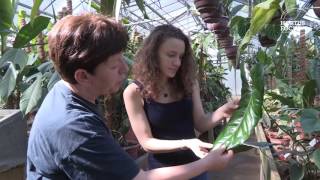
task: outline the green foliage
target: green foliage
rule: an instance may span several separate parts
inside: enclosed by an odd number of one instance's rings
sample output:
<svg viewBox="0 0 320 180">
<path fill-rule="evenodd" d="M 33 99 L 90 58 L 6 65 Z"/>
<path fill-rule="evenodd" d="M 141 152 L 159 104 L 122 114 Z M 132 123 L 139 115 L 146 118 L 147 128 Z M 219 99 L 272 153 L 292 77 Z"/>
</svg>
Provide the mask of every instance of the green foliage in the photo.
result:
<svg viewBox="0 0 320 180">
<path fill-rule="evenodd" d="M 30 86 L 30 87 L 25 90 L 22 94 L 20 102 L 20 110 L 24 113 L 22 114 L 26 114 L 32 111 L 33 109 L 39 105 L 40 100 L 42 96 L 42 75 L 41 73 L 37 73 L 34 81 Z"/>
<path fill-rule="evenodd" d="M 30 22 L 32 26 L 34 26 L 35 20 L 37 17 L 39 12 L 39 8 L 42 2 L 42 0 L 35 0 L 33 1 L 34 3 L 31 11 Z"/>
<path fill-rule="evenodd" d="M 225 103 L 226 103 L 227 99 L 230 95 L 230 90 L 221 82 L 224 78 L 225 73 L 225 69 L 220 66 L 214 66 L 213 61 L 212 62 L 213 57 L 210 56 L 209 51 L 212 48 L 214 48 L 216 43 L 212 33 L 206 34 L 208 33 L 198 33 L 192 41 L 192 47 L 197 67 L 199 77 L 198 77 L 200 88 L 200 93 L 204 107 L 204 111 L 212 111 L 216 109 Z"/>
<path fill-rule="evenodd" d="M 16 84 L 17 72 L 14 67 L 13 63 L 9 62 L 6 71 L 4 75 L 1 79 L 0 84 L 0 104 L 2 104 L 7 101 L 7 100 L 9 96 L 13 91 L 15 87 Z"/>
<path fill-rule="evenodd" d="M 0 3 L 0 33 L 1 35 L 5 35 L 9 33 L 11 31 L 9 31 L 12 25 L 14 15 L 13 2 L 10 0 L 2 0 Z"/>
<path fill-rule="evenodd" d="M 214 142 L 215 146 L 223 144 L 229 149 L 234 148 L 246 141 L 250 136 L 253 130 L 258 122 L 262 116 L 262 109 L 264 90 L 264 85 L 263 81 L 264 73 L 262 64 L 258 63 L 253 66 L 250 73 L 251 82 L 247 82 L 249 77 L 246 76 L 243 63 L 242 64 L 241 68 L 242 90 L 242 94 L 240 102 L 240 106 L 233 114 L 226 126 Z"/>
<path fill-rule="evenodd" d="M 15 39 L 15 41 L 13 45 L 13 47 L 17 48 L 21 48 L 27 44 L 28 42 L 34 38 L 40 33 L 48 26 L 50 19 L 50 18 L 42 16 L 39 16 L 35 18 L 33 24 L 31 22 L 22 27 L 20 31 L 18 33 Z"/>
<path fill-rule="evenodd" d="M 286 13 L 292 17 L 295 17 L 297 13 L 297 6 L 298 8 L 296 0 L 286 0 L 284 1 L 285 3 L 286 11 L 287 11 Z"/>
<path fill-rule="evenodd" d="M 243 38 L 248 30 L 250 26 L 250 20 L 251 19 L 240 16 L 236 16 L 232 17 L 230 24 L 230 27 L 233 31 L 238 33 L 241 38 Z"/>
<path fill-rule="evenodd" d="M 245 48 L 250 41 L 252 37 L 262 30 L 262 29 L 266 24 L 270 22 L 272 18 L 275 14 L 279 8 L 279 5 L 280 1 L 278 0 L 268 0 L 259 4 L 254 7 L 252 17 L 250 23 L 250 27 L 248 31 L 246 32 L 245 36 L 242 41 L 239 47 L 239 48 L 241 51 L 245 49 Z"/>
<path fill-rule="evenodd" d="M 25 51 L 24 51 L 21 49 L 11 48 L 7 50 L 0 59 L 0 67 L 5 64 L 5 63 L 10 61 L 11 62 L 14 64 L 18 65 L 18 69 L 21 70 L 26 66 L 28 60 L 28 56 Z"/>
</svg>

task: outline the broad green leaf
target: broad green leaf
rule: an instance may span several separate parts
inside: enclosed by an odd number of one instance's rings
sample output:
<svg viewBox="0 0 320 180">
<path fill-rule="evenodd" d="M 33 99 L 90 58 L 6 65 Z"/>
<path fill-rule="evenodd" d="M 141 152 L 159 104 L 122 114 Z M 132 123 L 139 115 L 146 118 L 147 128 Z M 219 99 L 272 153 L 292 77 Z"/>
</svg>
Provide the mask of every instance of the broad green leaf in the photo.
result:
<svg viewBox="0 0 320 180">
<path fill-rule="evenodd" d="M 24 113 L 22 114 L 26 114 L 32 111 L 38 105 L 42 95 L 42 86 L 41 88 L 42 82 L 42 77 L 41 73 L 39 73 L 36 79 L 31 85 L 30 87 L 25 90 L 22 94 L 20 102 L 20 110 Z"/>
<path fill-rule="evenodd" d="M 42 16 L 39 16 L 34 19 L 34 25 L 33 26 L 30 22 L 23 27 L 22 28 L 18 33 L 15 39 L 13 46 L 15 48 L 21 48 L 34 38 L 47 27 L 50 21 L 50 18 Z"/>
<path fill-rule="evenodd" d="M 57 72 L 56 70 L 52 75 L 47 85 L 47 89 L 50 90 L 51 90 L 51 89 L 55 84 L 57 82 L 61 79 L 58 73 Z"/>
<path fill-rule="evenodd" d="M 27 53 L 23 50 L 22 49 L 10 48 L 11 49 L 7 50 L 1 58 L 0 61 L 0 67 L 4 64 L 9 61 L 14 63 L 15 64 L 19 65 L 20 71 L 24 68 L 27 63 L 28 59 L 28 57 Z"/>
<path fill-rule="evenodd" d="M 239 48 L 241 51 L 245 49 L 246 46 L 250 41 L 252 37 L 253 36 L 257 34 L 266 24 L 270 22 L 272 18 L 279 8 L 279 5 L 280 1 L 278 0 L 267 0 L 255 6 L 253 10 L 253 14 L 250 23 L 250 27 L 242 41 Z"/>
<path fill-rule="evenodd" d="M 4 76 L 2 78 L 0 82 L 0 103 L 2 103 L 6 101 L 8 97 L 12 92 L 14 89 L 16 85 L 16 81 L 17 75 L 18 74 L 14 67 L 15 66 L 11 63 L 9 63 L 9 65 Z"/>
<path fill-rule="evenodd" d="M 34 25 L 34 21 L 37 16 L 38 16 L 39 8 L 42 2 L 42 0 L 33 0 L 34 3 L 31 11 L 30 22 L 33 26 Z"/>
<path fill-rule="evenodd" d="M 12 1 L 10 0 L 1 0 L 0 3 L 0 34 L 5 35 L 9 33 L 9 29 L 11 28 L 13 20 L 14 14 L 14 10 L 12 5 Z"/>
<path fill-rule="evenodd" d="M 312 154 L 312 159 L 318 168 L 319 170 L 320 168 L 320 149 L 315 150 Z"/>
<path fill-rule="evenodd" d="M 262 64 L 256 63 L 252 68 L 250 74 L 251 79 L 247 85 L 247 79 L 248 79 L 244 72 L 244 67 L 241 68 L 241 80 L 246 83 L 241 87 L 245 89 L 241 89 L 242 94 L 240 102 L 240 108 L 234 112 L 229 122 L 214 142 L 215 147 L 219 146 L 219 145 L 223 144 L 229 149 L 236 147 L 246 141 L 250 136 L 253 130 L 262 116 L 262 109 L 264 89 L 264 82 L 263 78 L 264 78 L 263 68 Z"/>
<path fill-rule="evenodd" d="M 302 180 L 304 176 L 304 166 L 301 165 L 295 162 L 288 161 L 290 162 L 290 171 L 289 169 L 290 175 L 290 180 Z"/>
<path fill-rule="evenodd" d="M 292 17 L 295 18 L 296 16 L 297 8 L 297 4 L 296 0 L 285 0 L 285 5 L 287 13 L 288 14 Z"/>
<path fill-rule="evenodd" d="M 301 117 L 300 122 L 301 120 L 302 127 L 305 133 L 311 133 L 316 131 L 320 131 L 320 112 L 315 109 L 303 109 L 301 112 Z"/>
</svg>

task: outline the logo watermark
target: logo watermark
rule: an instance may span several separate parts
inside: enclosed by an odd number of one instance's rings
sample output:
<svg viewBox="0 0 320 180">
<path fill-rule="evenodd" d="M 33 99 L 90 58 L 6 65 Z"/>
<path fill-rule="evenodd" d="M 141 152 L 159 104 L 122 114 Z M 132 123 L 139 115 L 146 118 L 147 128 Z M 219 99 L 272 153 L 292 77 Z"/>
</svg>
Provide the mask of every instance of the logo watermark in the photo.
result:
<svg viewBox="0 0 320 180">
<path fill-rule="evenodd" d="M 301 28 L 306 26 L 306 22 L 304 21 L 293 21 L 287 20 L 289 21 L 282 21 L 284 20 L 280 21 L 281 32 L 291 31 L 295 30 L 299 30 Z"/>
</svg>

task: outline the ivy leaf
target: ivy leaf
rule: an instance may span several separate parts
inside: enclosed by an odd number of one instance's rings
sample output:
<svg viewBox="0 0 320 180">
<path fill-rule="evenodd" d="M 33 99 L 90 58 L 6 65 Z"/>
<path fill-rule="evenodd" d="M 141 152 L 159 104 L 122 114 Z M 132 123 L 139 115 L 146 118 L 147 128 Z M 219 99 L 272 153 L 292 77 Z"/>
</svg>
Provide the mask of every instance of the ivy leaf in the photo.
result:
<svg viewBox="0 0 320 180">
<path fill-rule="evenodd" d="M 263 65 L 259 63 L 255 64 L 252 68 L 250 73 L 251 81 L 250 86 L 247 80 L 248 79 L 244 72 L 244 66 L 242 62 L 241 73 L 241 78 L 243 83 L 242 90 L 242 96 L 240 101 L 240 105 L 239 109 L 235 111 L 231 118 L 229 122 L 214 142 L 214 146 L 217 147 L 223 144 L 229 149 L 234 148 L 246 141 L 250 136 L 253 130 L 262 116 L 262 109 L 264 89 L 264 79 Z"/>
</svg>

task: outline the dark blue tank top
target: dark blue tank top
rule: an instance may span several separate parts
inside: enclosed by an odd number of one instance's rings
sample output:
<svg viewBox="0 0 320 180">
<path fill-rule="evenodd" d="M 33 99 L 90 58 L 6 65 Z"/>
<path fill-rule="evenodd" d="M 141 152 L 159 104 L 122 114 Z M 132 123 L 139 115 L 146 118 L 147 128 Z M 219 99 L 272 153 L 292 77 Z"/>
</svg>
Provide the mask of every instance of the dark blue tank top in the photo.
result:
<svg viewBox="0 0 320 180">
<path fill-rule="evenodd" d="M 193 118 L 193 105 L 191 97 L 186 97 L 181 100 L 169 103 L 160 103 L 155 101 L 151 99 L 144 99 L 144 108 L 147 118 L 149 122 L 153 137 L 160 139 L 169 140 L 176 140 L 196 138 L 195 137 Z M 199 159 L 194 154 L 191 150 L 182 150 L 168 153 L 164 153 L 150 154 L 149 161 L 156 161 L 152 164 L 162 164 L 161 167 L 165 166 L 169 166 L 185 164 Z M 141 83 L 137 81 L 133 82 L 138 85 L 141 91 L 143 87 Z M 161 166 L 156 167 L 151 168 L 157 168 Z"/>
</svg>

